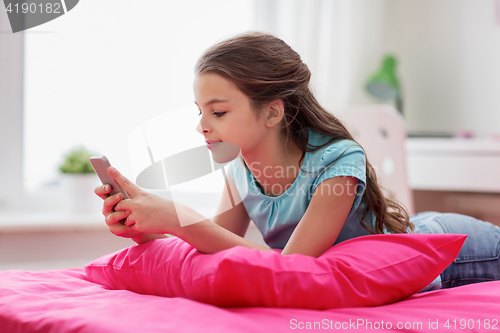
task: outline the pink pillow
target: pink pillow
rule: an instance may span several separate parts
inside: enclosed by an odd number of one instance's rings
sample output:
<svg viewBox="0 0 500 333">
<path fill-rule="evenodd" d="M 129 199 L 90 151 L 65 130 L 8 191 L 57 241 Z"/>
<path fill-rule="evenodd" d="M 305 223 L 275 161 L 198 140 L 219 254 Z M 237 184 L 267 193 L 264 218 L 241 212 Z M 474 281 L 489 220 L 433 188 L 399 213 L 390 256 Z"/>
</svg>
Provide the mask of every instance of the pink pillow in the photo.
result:
<svg viewBox="0 0 500 333">
<path fill-rule="evenodd" d="M 162 239 L 135 246 L 100 258 L 85 267 L 88 279 L 112 289 L 127 289 L 138 293 L 172 297 L 182 297 L 223 307 L 276 307 L 322 309 L 346 307 L 375 306 L 391 303 L 405 298 L 421 290 L 431 282 L 455 259 L 465 239 L 466 235 L 442 234 L 386 234 L 359 237 L 342 242 L 328 250 L 318 258 L 297 254 L 283 256 L 276 252 L 260 251 L 239 246 L 210 255 L 201 253 L 179 238 Z"/>
</svg>

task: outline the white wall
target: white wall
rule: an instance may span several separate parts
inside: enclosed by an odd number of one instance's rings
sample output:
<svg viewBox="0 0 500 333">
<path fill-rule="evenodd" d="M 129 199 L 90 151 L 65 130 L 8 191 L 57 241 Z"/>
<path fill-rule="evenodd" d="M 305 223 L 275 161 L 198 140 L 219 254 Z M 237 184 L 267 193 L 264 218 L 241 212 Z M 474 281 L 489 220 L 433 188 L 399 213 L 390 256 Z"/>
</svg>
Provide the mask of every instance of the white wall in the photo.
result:
<svg viewBox="0 0 500 333">
<path fill-rule="evenodd" d="M 461 129 L 472 130 L 479 136 L 500 132 L 500 2 L 496 0 L 385 0 L 384 36 L 382 43 L 382 52 L 391 52 L 397 55 L 400 64 L 398 71 L 403 85 L 405 101 L 405 110 L 409 130 L 427 130 L 456 131 Z"/>
<path fill-rule="evenodd" d="M 364 87 L 369 76 L 380 67 L 381 58 L 383 57 L 384 25 L 386 13 L 386 0 L 351 0 L 350 40 L 350 48 L 349 52 L 351 56 L 350 85 L 348 100 L 348 104 L 370 104 L 379 102 L 365 91 Z"/>
<path fill-rule="evenodd" d="M 22 131 L 17 130 L 22 127 L 23 115 L 22 109 L 23 91 L 22 72 L 23 74 L 23 54 L 24 36 L 21 34 L 12 34 L 6 12 L 0 9 L 0 184 L 2 185 L 0 189 L 0 206 L 4 205 L 8 198 L 16 197 L 20 195 L 22 191 L 22 169 L 18 167 L 22 164 Z"/>
</svg>

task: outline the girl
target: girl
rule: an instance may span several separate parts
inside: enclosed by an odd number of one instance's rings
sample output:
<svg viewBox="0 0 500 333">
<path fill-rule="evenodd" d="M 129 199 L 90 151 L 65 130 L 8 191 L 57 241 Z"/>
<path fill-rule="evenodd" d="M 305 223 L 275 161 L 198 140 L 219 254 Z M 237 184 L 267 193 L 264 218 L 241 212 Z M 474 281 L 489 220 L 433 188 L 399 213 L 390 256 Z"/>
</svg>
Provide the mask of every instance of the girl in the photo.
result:
<svg viewBox="0 0 500 333">
<path fill-rule="evenodd" d="M 218 142 L 230 142 L 240 146 L 241 156 L 229 164 L 227 190 L 235 196 L 242 196 L 234 208 L 224 211 L 223 207 L 231 207 L 230 197 L 223 196 L 219 208 L 220 213 L 211 222 L 189 207 L 181 205 L 174 206 L 173 202 L 142 191 L 113 168 L 108 170 L 111 176 L 126 189 L 132 199 L 124 200 L 121 193 L 109 197 L 110 186 L 99 186 L 95 193 L 104 199 L 103 213 L 111 233 L 142 243 L 171 234 L 182 238 L 203 253 L 212 253 L 239 245 L 266 251 L 271 249 L 243 238 L 251 219 L 255 222 L 269 247 L 283 249 L 282 255 L 297 253 L 318 257 L 334 244 L 350 238 L 377 233 L 457 233 L 469 235 L 456 261 L 441 274 L 443 288 L 475 282 L 500 279 L 500 267 L 498 259 L 500 248 L 500 229 L 492 224 L 457 214 L 421 213 L 409 218 L 407 211 L 399 203 L 383 196 L 374 171 L 361 148 L 338 119 L 321 107 L 311 92 L 309 85 L 311 73 L 298 54 L 280 39 L 265 33 L 246 33 L 218 43 L 206 51 L 195 66 L 194 99 L 200 111 L 198 130 L 205 137 L 208 147 L 215 152 Z M 180 226 L 179 217 L 184 219 L 201 222 Z"/>
</svg>

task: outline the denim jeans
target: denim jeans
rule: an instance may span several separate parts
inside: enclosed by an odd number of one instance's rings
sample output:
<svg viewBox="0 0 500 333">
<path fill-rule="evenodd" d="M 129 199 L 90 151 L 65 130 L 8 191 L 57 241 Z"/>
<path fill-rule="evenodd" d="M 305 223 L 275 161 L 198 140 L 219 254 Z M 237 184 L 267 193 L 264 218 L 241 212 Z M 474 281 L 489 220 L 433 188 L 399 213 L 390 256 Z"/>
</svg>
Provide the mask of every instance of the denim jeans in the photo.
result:
<svg viewBox="0 0 500 333">
<path fill-rule="evenodd" d="M 494 225 L 468 216 L 452 213 L 424 212 L 411 216 L 410 220 L 415 226 L 415 233 L 460 234 L 467 234 L 468 236 L 456 259 L 441 274 L 441 280 L 442 288 L 448 288 L 485 281 L 500 280 L 500 261 L 499 257 L 500 247 L 500 227 Z"/>
</svg>

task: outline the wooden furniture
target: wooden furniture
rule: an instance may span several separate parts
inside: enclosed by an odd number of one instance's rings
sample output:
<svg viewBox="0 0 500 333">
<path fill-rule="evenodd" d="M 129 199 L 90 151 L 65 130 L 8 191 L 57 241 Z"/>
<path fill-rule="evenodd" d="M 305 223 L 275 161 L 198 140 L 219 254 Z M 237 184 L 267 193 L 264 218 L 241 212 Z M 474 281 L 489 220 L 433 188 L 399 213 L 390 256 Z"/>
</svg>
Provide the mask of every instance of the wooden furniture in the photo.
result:
<svg viewBox="0 0 500 333">
<path fill-rule="evenodd" d="M 410 186 L 414 191 L 415 211 L 436 211 L 461 213 L 500 225 L 500 142 L 492 139 L 436 138 L 408 138 L 406 142 L 407 161 Z"/>
<path fill-rule="evenodd" d="M 388 105 L 366 105 L 368 106 L 351 107 L 338 117 L 343 121 L 354 137 L 364 149 L 368 160 L 375 169 L 378 178 L 386 194 L 392 192 L 399 201 L 406 207 L 410 214 L 414 213 L 414 207 L 413 194 L 408 180 L 405 149 L 406 129 L 404 119 L 400 113 L 393 107 Z"/>
</svg>

